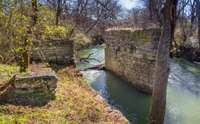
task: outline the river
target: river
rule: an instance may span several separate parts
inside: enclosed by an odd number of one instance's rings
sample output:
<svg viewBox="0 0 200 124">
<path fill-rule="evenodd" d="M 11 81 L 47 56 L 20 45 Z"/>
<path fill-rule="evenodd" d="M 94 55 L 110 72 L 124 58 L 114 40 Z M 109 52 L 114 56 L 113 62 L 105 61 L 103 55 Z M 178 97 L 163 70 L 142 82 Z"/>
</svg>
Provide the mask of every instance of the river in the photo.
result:
<svg viewBox="0 0 200 124">
<path fill-rule="evenodd" d="M 173 59 L 170 63 L 170 70 L 169 81 L 167 89 L 167 103 L 165 120 L 165 124 L 200 124 L 200 106 L 199 108 L 200 102 L 200 66 L 188 62 L 184 60 L 178 59 Z M 88 70 L 86 71 L 82 71 L 84 77 L 92 88 L 99 92 L 104 99 L 109 103 L 109 105 L 121 111 L 127 118 L 130 122 L 134 122 L 134 124 L 147 124 L 148 115 L 150 103 L 151 96 L 141 93 L 127 82 L 117 76 L 111 72 L 103 70 Z M 96 65 L 105 63 L 105 55 L 104 46 L 97 46 L 92 48 L 82 50 L 78 53 L 80 57 L 85 57 L 91 54 L 90 58 L 93 59 L 87 59 L 87 61 L 83 61 L 77 64 L 77 68 L 82 69 L 90 67 Z"/>
</svg>

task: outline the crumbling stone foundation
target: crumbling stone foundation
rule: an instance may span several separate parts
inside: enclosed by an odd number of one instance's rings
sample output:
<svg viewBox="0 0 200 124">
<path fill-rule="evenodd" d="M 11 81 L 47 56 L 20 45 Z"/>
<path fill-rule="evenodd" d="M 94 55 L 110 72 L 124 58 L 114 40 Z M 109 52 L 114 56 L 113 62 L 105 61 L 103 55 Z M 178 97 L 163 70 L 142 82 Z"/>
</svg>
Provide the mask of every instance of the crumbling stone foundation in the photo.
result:
<svg viewBox="0 0 200 124">
<path fill-rule="evenodd" d="M 51 40 L 41 41 L 34 41 L 33 44 L 33 50 L 31 56 L 32 61 L 37 61 L 48 62 L 58 64 L 62 64 L 73 63 L 74 51 L 74 45 L 73 41 L 69 40 L 61 39 L 49 39 Z"/>
<path fill-rule="evenodd" d="M 57 85 L 57 80 L 58 80 L 54 72 L 47 70 L 49 71 L 34 72 L 30 72 L 22 74 L 18 74 L 12 77 L 8 83 L 7 82 L 3 88 L 1 88 L 0 99 L 0 103 L 2 104 L 7 103 L 19 105 L 23 105 L 40 106 L 47 104 L 49 101 L 55 98 L 55 92 Z M 42 68 L 37 68 L 40 69 Z"/>
<path fill-rule="evenodd" d="M 138 30 L 134 31 L 120 30 L 111 30 L 107 31 L 105 38 L 106 40 L 106 48 L 105 53 L 106 69 L 107 69 L 115 73 L 123 78 L 127 80 L 137 88 L 142 91 L 148 93 L 152 93 L 153 77 L 155 67 L 157 46 L 159 39 L 160 33 L 159 29 L 148 29 L 146 30 Z"/>
</svg>

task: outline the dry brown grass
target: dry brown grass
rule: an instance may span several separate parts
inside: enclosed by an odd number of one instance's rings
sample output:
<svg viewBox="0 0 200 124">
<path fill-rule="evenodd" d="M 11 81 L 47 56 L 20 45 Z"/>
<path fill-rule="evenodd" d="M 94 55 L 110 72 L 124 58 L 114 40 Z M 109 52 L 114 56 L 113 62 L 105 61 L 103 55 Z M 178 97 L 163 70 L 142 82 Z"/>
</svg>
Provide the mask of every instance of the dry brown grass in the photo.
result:
<svg viewBox="0 0 200 124">
<path fill-rule="evenodd" d="M 59 79 L 58 86 L 56 90 L 56 99 L 50 102 L 46 105 L 42 107 L 17 106 L 13 105 L 8 105 L 10 104 L 0 106 L 0 124 L 95 124 L 93 123 L 100 124 L 124 124 L 128 123 L 127 121 L 118 111 L 110 109 L 108 106 L 101 98 L 97 93 L 91 90 L 83 80 L 79 73 L 78 73 L 72 68 L 66 68 L 58 71 L 58 75 Z"/>
</svg>

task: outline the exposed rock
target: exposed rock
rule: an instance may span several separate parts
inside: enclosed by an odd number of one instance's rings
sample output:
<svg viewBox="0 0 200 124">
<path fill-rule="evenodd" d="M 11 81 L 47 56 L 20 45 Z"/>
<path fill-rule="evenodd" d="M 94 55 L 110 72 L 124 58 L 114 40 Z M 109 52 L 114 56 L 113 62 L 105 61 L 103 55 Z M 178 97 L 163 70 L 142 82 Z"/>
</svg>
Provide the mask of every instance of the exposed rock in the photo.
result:
<svg viewBox="0 0 200 124">
<path fill-rule="evenodd" d="M 33 72 L 25 74 L 18 74 L 14 76 L 13 77 L 7 84 L 10 84 L 5 87 L 3 93 L 0 94 L 0 97 L 1 103 L 7 103 L 23 105 L 28 105 L 39 106 L 49 103 L 47 102 L 55 97 L 55 90 L 57 86 L 57 80 L 58 80 L 54 72 L 50 71 L 51 72 L 47 72 L 43 71 L 44 72 Z"/>
<path fill-rule="evenodd" d="M 24 92 L 24 90 L 31 91 L 36 89 L 40 89 L 47 90 L 50 92 L 56 91 L 54 90 L 56 89 L 57 77 L 56 78 L 55 74 L 51 73 L 47 74 L 46 72 L 45 74 L 43 73 L 35 75 L 33 72 L 33 74 L 23 75 L 24 76 L 20 75 L 17 75 L 9 82 L 12 83 L 13 87 L 14 87 L 19 90 L 22 89 Z"/>
</svg>

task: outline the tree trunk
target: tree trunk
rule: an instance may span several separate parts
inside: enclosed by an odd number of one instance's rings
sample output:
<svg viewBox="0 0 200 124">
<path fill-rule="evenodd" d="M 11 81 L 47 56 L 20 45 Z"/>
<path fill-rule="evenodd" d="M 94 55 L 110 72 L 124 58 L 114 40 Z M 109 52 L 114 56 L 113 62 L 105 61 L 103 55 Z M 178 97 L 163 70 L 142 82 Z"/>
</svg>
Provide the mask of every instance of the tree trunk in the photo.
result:
<svg viewBox="0 0 200 124">
<path fill-rule="evenodd" d="M 20 72 L 26 72 L 29 66 L 29 54 L 28 50 L 24 50 L 22 54 L 22 59 L 23 59 L 20 66 Z"/>
<path fill-rule="evenodd" d="M 172 18 L 173 19 L 175 20 L 171 21 L 171 40 L 170 45 L 171 43 L 170 50 L 172 53 L 170 53 L 171 55 L 169 56 L 173 57 L 174 55 L 174 51 L 176 55 L 177 51 L 178 47 L 177 49 L 178 46 L 177 43 L 175 39 L 174 32 L 175 34 L 176 23 L 177 15 L 176 11 L 177 9 L 177 5 L 174 6 L 174 5 L 173 4 L 174 8 L 173 6 L 172 12 L 172 16 L 171 14 Z M 176 49 L 175 50 L 175 51 L 172 50 Z"/>
<path fill-rule="evenodd" d="M 193 29 L 195 21 L 195 1 L 192 1 L 191 4 L 191 16 L 190 20 L 191 24 L 190 29 L 189 36 L 192 36 L 193 32 Z"/>
<path fill-rule="evenodd" d="M 20 72 L 26 72 L 29 66 L 30 54 L 29 56 L 30 46 L 30 41 L 28 41 L 29 37 L 32 36 L 32 27 L 34 27 L 37 23 L 38 18 L 37 11 L 38 11 L 37 6 L 37 0 L 32 0 L 32 23 L 31 23 L 32 25 L 27 27 L 27 30 L 26 35 L 23 39 L 22 37 L 23 42 L 22 40 L 23 44 L 23 49 L 24 49 L 22 53 L 22 62 L 20 62 Z M 22 14 L 24 13 L 22 12 L 21 12 Z"/>
<path fill-rule="evenodd" d="M 162 2 L 162 0 L 147 0 L 149 1 L 148 5 L 149 4 L 148 6 L 149 10 L 149 19 L 152 21 L 156 22 L 156 23 L 160 21 L 160 12 L 159 12 L 161 8 Z"/>
<path fill-rule="evenodd" d="M 22 56 L 20 63 L 20 72 L 26 72 L 29 66 L 30 56 L 29 57 L 29 52 L 30 42 L 28 41 L 28 37 L 31 37 L 28 35 L 32 34 L 30 32 L 31 28 L 29 26 L 28 29 L 29 27 L 28 31 L 29 30 L 26 35 L 26 36 L 22 38 L 23 42 L 23 50 L 21 54 L 21 58 Z"/>
<path fill-rule="evenodd" d="M 161 34 L 162 34 L 159 42 L 157 54 L 157 58 L 155 70 L 154 80 L 152 98 L 150 110 L 150 113 L 149 124 L 163 124 L 164 122 L 165 113 L 166 99 L 166 92 L 168 80 L 169 70 L 169 50 L 170 42 L 172 42 L 172 39 L 173 35 L 172 35 L 174 27 L 173 28 L 175 22 L 175 18 L 173 15 L 175 11 L 177 3 L 178 0 L 166 0 L 166 1 L 163 12 L 163 19 L 162 17 L 163 25 L 163 29 Z"/>
<path fill-rule="evenodd" d="M 200 49 L 200 0 L 197 0 L 197 5 L 196 3 L 197 8 L 197 12 L 198 24 L 198 34 L 199 46 Z"/>
<path fill-rule="evenodd" d="M 3 0 L 0 0 L 0 12 L 3 12 Z"/>
<path fill-rule="evenodd" d="M 150 20 L 155 20 L 155 19 L 157 15 L 156 8 L 157 10 L 156 6 L 157 8 L 156 4 L 158 4 L 158 0 L 149 0 L 149 6 L 148 4 L 149 8 L 149 16 Z"/>
<path fill-rule="evenodd" d="M 59 25 L 59 20 L 61 12 L 61 4 L 62 0 L 57 0 L 57 4 L 56 17 L 56 25 Z"/>
<path fill-rule="evenodd" d="M 37 24 L 38 17 L 37 12 L 38 11 L 37 4 L 37 0 L 32 0 L 32 25 L 33 27 L 36 23 Z"/>
</svg>

